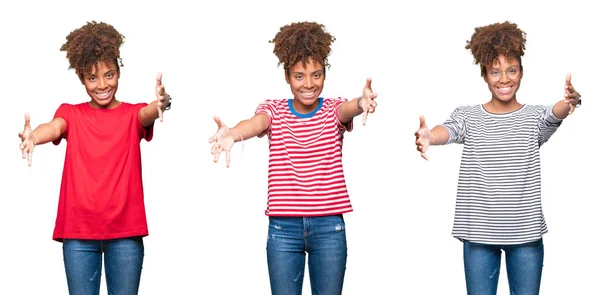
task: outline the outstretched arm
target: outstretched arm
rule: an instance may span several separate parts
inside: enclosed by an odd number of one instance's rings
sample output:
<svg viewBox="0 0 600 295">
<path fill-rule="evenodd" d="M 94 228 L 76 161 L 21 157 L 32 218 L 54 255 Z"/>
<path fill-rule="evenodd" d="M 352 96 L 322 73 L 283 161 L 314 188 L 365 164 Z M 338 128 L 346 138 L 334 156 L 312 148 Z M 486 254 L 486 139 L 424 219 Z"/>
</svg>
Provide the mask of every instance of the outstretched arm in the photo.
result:
<svg viewBox="0 0 600 295">
<path fill-rule="evenodd" d="M 344 103 L 339 106 L 338 111 L 338 117 L 341 123 L 347 123 L 351 121 L 354 117 L 362 113 L 363 117 L 362 123 L 366 126 L 366 122 L 368 114 L 374 112 L 377 104 L 374 100 L 378 95 L 372 91 L 371 85 L 372 79 L 367 77 L 367 81 L 363 89 L 363 93 L 361 97 L 352 100 Z"/>
<path fill-rule="evenodd" d="M 226 156 L 226 166 L 230 167 L 230 152 L 232 147 L 235 142 L 249 139 L 254 137 L 270 127 L 270 118 L 265 114 L 259 113 L 249 119 L 241 121 L 234 127 L 230 128 L 222 122 L 218 116 L 215 116 L 214 119 L 218 127 L 217 133 L 209 138 L 209 143 L 214 143 L 211 149 L 211 152 L 214 156 L 214 162 L 217 163 L 221 152 L 225 150 Z"/>
<path fill-rule="evenodd" d="M 19 132 L 19 137 L 22 141 L 19 146 L 22 152 L 22 159 L 28 158 L 28 165 L 31 166 L 32 162 L 32 157 L 33 151 L 36 145 L 46 143 L 58 139 L 64 132 L 66 128 L 66 123 L 64 119 L 60 118 L 55 118 L 48 123 L 41 124 L 33 131 L 30 124 L 30 117 L 28 113 L 25 113 L 25 123 L 23 131 Z"/>
<path fill-rule="evenodd" d="M 556 117 L 560 119 L 563 119 L 574 112 L 576 106 L 581 105 L 581 95 L 576 91 L 571 83 L 571 73 L 568 73 L 566 77 L 565 86 L 564 99 L 556 103 L 553 108 L 553 112 Z"/>
<path fill-rule="evenodd" d="M 146 106 L 140 110 L 138 114 L 138 118 L 142 126 L 146 127 L 151 125 L 156 119 L 160 119 L 161 123 L 163 120 L 163 113 L 170 105 L 170 97 L 165 91 L 164 86 L 162 83 L 162 73 L 158 72 L 156 79 L 156 95 L 157 99 Z"/>
<path fill-rule="evenodd" d="M 443 145 L 447 143 L 449 139 L 449 135 L 447 129 L 439 125 L 430 130 L 426 125 L 424 116 L 420 116 L 420 125 L 419 129 L 415 132 L 417 149 L 425 160 L 429 160 L 425 153 L 430 145 Z"/>
</svg>

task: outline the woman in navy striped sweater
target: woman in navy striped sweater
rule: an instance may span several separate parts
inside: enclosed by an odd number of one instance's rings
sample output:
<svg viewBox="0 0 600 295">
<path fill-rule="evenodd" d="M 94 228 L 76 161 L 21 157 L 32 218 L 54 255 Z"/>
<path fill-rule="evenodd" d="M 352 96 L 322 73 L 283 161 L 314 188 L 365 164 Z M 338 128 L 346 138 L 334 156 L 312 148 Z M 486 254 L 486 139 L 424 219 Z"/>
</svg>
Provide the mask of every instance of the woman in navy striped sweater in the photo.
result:
<svg viewBox="0 0 600 295">
<path fill-rule="evenodd" d="M 476 28 L 466 47 L 473 54 L 475 62 L 481 66 L 481 75 L 491 91 L 491 100 L 484 104 L 458 107 L 446 122 L 429 130 L 422 115 L 419 130 L 415 133 L 417 149 L 425 160 L 428 146 L 455 143 L 464 143 L 460 168 L 453 232 L 453 236 L 463 242 L 465 274 L 468 294 L 486 295 L 496 294 L 502 251 L 505 252 L 507 273 L 511 294 L 539 294 L 544 253 L 542 235 L 547 232 L 541 206 L 540 148 L 581 102 L 581 97 L 571 84 L 571 75 L 567 74 L 564 89 L 564 98 L 553 105 L 531 105 L 519 103 L 516 96 L 524 73 L 521 58 L 524 54 L 526 35 L 515 23 L 503 22 Z"/>
</svg>

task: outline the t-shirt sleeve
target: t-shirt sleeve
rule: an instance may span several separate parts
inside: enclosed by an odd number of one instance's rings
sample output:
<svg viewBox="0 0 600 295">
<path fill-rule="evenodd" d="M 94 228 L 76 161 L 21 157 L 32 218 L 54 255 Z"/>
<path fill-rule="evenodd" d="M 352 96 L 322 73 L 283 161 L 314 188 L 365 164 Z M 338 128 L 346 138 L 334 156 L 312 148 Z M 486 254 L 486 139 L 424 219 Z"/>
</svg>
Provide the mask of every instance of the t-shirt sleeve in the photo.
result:
<svg viewBox="0 0 600 295">
<path fill-rule="evenodd" d="M 562 123 L 562 120 L 555 116 L 553 112 L 553 106 L 537 106 L 539 112 L 538 131 L 539 141 L 540 147 L 544 143 L 548 141 Z"/>
<path fill-rule="evenodd" d="M 269 126 L 271 126 L 276 110 L 274 103 L 271 99 L 259 104 L 255 112 L 255 115 L 261 113 L 266 115 L 269 119 Z M 271 129 L 269 128 L 268 128 L 256 136 L 260 138 L 270 133 Z"/>
<path fill-rule="evenodd" d="M 346 123 L 342 123 L 339 119 L 338 114 L 339 107 L 340 107 L 342 103 L 349 101 L 345 98 L 337 97 L 339 98 L 334 99 L 333 108 L 334 114 L 336 118 L 336 122 L 338 123 L 338 127 L 342 132 L 346 131 L 349 132 L 353 130 L 353 119 Z"/>
<path fill-rule="evenodd" d="M 153 122 L 148 126 L 146 127 L 142 126 L 142 125 L 139 119 L 139 113 L 141 109 L 148 105 L 147 103 L 139 103 L 133 105 L 134 112 L 132 114 L 133 118 L 132 118 L 136 123 L 139 139 L 144 139 L 148 142 L 152 140 L 153 136 L 153 132 L 154 122 Z"/>
<path fill-rule="evenodd" d="M 445 121 L 442 125 L 447 131 L 449 135 L 449 139 L 447 143 L 464 143 L 466 132 L 466 113 L 463 107 L 457 107 L 451 115 L 450 118 Z"/>
<path fill-rule="evenodd" d="M 58 118 L 62 118 L 65 121 L 66 125 L 64 133 L 58 138 L 51 142 L 55 145 L 59 145 L 61 141 L 63 138 L 67 140 L 68 140 L 69 129 L 72 115 L 72 108 L 73 107 L 68 104 L 64 103 L 59 106 L 59 107 L 56 111 L 54 117 L 54 119 Z"/>
</svg>

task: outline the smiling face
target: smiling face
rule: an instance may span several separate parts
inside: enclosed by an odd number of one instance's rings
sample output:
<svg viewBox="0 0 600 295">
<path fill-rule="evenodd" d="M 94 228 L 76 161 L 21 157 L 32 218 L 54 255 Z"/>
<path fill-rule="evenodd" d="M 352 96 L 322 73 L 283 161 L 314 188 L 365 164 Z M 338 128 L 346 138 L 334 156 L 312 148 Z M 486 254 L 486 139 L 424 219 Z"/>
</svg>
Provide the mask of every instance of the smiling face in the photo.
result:
<svg viewBox="0 0 600 295">
<path fill-rule="evenodd" d="M 106 108 L 111 109 L 119 105 L 119 102 L 115 99 L 115 94 L 118 88 L 119 71 L 115 62 L 99 62 L 96 66 L 92 67 L 91 73 L 87 74 L 84 74 L 82 80 L 87 92 L 91 99 L 90 104 L 93 108 Z"/>
<path fill-rule="evenodd" d="M 516 93 L 520 86 L 521 80 L 523 76 L 523 71 L 519 60 L 514 58 L 508 58 L 503 55 L 499 55 L 498 57 L 491 66 L 487 67 L 484 78 L 492 94 L 492 103 L 498 103 L 505 105 L 516 104 Z"/>
<path fill-rule="evenodd" d="M 323 88 L 325 77 L 324 65 L 310 58 L 309 59 L 305 66 L 301 61 L 296 62 L 293 66 L 289 68 L 288 74 L 286 74 L 286 80 L 290 87 L 294 97 L 292 104 L 295 110 L 300 113 L 310 113 L 318 107 L 319 101 L 319 96 L 321 93 Z"/>
</svg>

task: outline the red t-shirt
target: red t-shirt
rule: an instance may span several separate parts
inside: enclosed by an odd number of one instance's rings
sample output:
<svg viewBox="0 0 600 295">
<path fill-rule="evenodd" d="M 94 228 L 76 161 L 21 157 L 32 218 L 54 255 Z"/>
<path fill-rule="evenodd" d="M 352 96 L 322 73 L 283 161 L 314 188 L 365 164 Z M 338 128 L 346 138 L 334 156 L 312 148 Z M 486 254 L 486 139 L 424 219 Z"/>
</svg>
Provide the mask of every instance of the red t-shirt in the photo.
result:
<svg viewBox="0 0 600 295">
<path fill-rule="evenodd" d="M 148 235 L 143 192 L 140 144 L 142 138 L 151 141 L 153 133 L 153 124 L 145 128 L 139 122 L 138 113 L 147 103 L 131 104 L 123 102 L 114 109 L 102 109 L 92 108 L 87 102 L 75 105 L 63 104 L 56 111 L 55 118 L 63 118 L 66 123 L 66 128 L 61 138 L 52 142 L 57 146 L 63 137 L 68 141 L 67 145 L 56 222 L 53 239 L 59 241 L 66 238 L 99 240 Z"/>
</svg>

